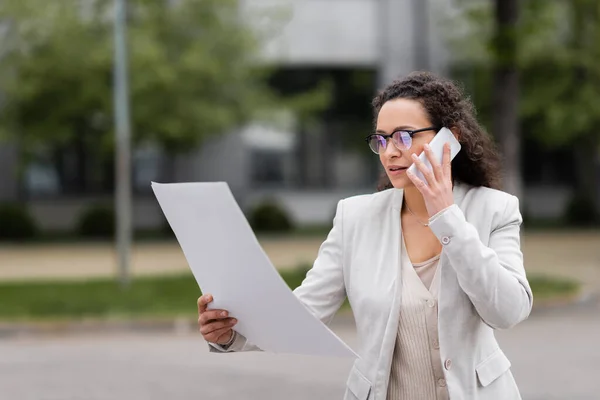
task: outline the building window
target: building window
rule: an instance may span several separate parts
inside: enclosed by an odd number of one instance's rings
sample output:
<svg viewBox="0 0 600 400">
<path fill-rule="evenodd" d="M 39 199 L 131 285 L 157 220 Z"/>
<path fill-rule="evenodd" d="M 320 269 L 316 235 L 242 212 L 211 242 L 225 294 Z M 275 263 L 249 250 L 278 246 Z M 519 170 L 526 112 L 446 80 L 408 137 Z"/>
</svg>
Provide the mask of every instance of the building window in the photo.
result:
<svg viewBox="0 0 600 400">
<path fill-rule="evenodd" d="M 253 185 L 262 186 L 281 186 L 285 184 L 286 170 L 286 157 L 285 153 L 275 151 L 252 149 L 251 164 L 251 181 Z"/>
<path fill-rule="evenodd" d="M 160 167 L 162 159 L 162 155 L 160 150 L 157 146 L 147 145 L 139 148 L 135 150 L 132 159 L 132 165 L 133 171 L 132 182 L 133 190 L 138 193 L 151 193 L 151 181 L 160 181 Z"/>
<path fill-rule="evenodd" d="M 55 167 L 50 163 L 40 160 L 34 160 L 26 169 L 24 176 L 24 184 L 27 194 L 32 197 L 49 196 L 54 196 L 60 193 L 61 189 L 60 180 Z"/>
<path fill-rule="evenodd" d="M 79 146 L 68 146 L 59 149 L 40 151 L 29 163 L 24 172 L 23 179 L 23 185 L 26 195 L 31 198 L 67 196 L 108 195 L 114 193 L 115 187 L 114 154 L 102 153 Z M 132 157 L 132 178 L 131 182 L 134 193 L 151 193 L 150 182 L 159 180 L 161 153 L 156 147 L 148 146 L 134 150 Z"/>
</svg>

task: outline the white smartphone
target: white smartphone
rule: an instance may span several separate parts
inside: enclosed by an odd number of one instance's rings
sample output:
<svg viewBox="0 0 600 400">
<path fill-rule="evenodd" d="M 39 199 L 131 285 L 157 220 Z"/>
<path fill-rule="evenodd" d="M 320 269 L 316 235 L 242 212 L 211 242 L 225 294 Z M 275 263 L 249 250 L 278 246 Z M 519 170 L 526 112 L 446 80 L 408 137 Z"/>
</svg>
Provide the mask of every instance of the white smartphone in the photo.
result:
<svg viewBox="0 0 600 400">
<path fill-rule="evenodd" d="M 445 127 L 440 129 L 429 144 L 434 155 L 439 163 L 441 164 L 443 157 L 443 148 L 445 143 L 450 143 L 451 148 L 450 153 L 452 161 L 461 149 L 461 145 L 455 137 L 450 129 Z M 427 184 L 427 181 L 420 171 L 416 167 L 414 163 L 407 169 L 412 173 Z M 431 165 L 424 151 L 417 157 L 423 162 L 427 168 L 432 169 Z"/>
</svg>

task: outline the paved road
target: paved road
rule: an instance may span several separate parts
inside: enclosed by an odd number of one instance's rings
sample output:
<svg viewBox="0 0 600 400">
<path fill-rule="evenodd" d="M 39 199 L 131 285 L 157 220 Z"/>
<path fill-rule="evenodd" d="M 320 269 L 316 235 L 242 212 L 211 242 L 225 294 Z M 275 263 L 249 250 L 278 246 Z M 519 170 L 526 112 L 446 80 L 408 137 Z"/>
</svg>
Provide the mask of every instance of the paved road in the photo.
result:
<svg viewBox="0 0 600 400">
<path fill-rule="evenodd" d="M 347 360 L 263 354 L 209 354 L 199 336 L 192 334 L 150 334 L 6 339 L 0 341 L 0 398 L 14 400 L 170 400 L 207 399 L 214 400 L 237 399 L 340 399 L 351 362 Z M 525 400 L 600 400 L 600 304 L 573 311 L 533 315 L 529 320 L 510 331 L 499 332 L 498 336 L 513 365 L 513 370 Z M 334 330 L 351 345 L 356 344 L 353 331 L 347 322 L 335 325 Z"/>
</svg>

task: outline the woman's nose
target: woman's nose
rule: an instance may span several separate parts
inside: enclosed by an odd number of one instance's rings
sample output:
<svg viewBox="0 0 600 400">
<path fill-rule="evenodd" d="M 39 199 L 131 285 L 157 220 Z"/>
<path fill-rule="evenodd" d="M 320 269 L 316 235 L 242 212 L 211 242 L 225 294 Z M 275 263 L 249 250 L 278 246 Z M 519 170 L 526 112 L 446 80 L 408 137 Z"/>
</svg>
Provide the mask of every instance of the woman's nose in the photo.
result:
<svg viewBox="0 0 600 400">
<path fill-rule="evenodd" d="M 386 146 L 384 150 L 384 155 L 388 157 L 397 156 L 395 157 L 400 157 L 402 156 L 402 152 L 393 144 L 392 140 L 388 139 Z"/>
</svg>

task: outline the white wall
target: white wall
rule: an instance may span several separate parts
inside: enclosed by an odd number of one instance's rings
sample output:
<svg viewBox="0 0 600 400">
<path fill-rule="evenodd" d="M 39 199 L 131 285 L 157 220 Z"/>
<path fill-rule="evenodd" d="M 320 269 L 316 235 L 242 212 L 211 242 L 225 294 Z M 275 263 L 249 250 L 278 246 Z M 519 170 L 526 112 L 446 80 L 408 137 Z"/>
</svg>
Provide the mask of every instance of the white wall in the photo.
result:
<svg viewBox="0 0 600 400">
<path fill-rule="evenodd" d="M 238 132 L 233 133 L 206 140 L 201 147 L 188 155 L 178 157 L 175 182 L 212 181 L 226 181 L 235 195 L 243 193 L 247 190 L 249 182 L 249 159 L 250 155 Z"/>
<path fill-rule="evenodd" d="M 414 19 L 415 4 L 426 0 L 243 0 L 242 4 L 245 15 L 259 27 L 265 26 L 264 21 L 276 21 L 280 28 L 273 32 L 273 37 L 266 42 L 262 52 L 265 60 L 285 65 L 372 66 L 383 66 L 386 81 L 415 69 L 414 57 L 416 36 L 427 26 L 430 70 L 442 72 L 449 54 L 445 44 L 442 20 L 446 18 L 452 6 L 447 0 L 427 0 L 428 24 L 424 24 Z M 267 12 L 276 17 L 260 17 Z"/>
<path fill-rule="evenodd" d="M 302 226 L 311 225 L 325 225 L 331 223 L 337 203 L 340 199 L 359 194 L 374 193 L 374 187 L 359 189 L 350 188 L 324 191 L 291 191 L 287 190 L 269 191 L 253 191 L 242 200 L 238 199 L 242 208 L 247 210 L 267 198 L 273 198 L 280 203 L 298 225 Z M 84 210 L 98 199 L 85 199 L 81 198 L 69 199 L 61 199 L 44 201 L 36 200 L 28 202 L 29 209 L 43 230 L 69 230 L 75 228 L 79 217 Z M 550 218 L 562 215 L 563 210 L 569 199 L 570 191 L 564 188 L 554 188 L 532 187 L 527 190 L 525 202 L 521 211 L 535 218 Z M 149 196 L 134 198 L 133 207 L 133 223 L 136 229 L 147 229 L 160 228 L 166 221 L 154 197 Z M 110 201 L 108 197 L 104 200 Z"/>
<path fill-rule="evenodd" d="M 52 231 L 70 231 L 76 228 L 81 214 L 90 207 L 100 201 L 105 202 L 112 202 L 112 197 L 103 197 L 87 198 L 78 197 L 70 199 L 63 198 L 44 200 L 34 200 L 28 201 L 28 208 L 35 220 L 39 225 L 40 229 Z M 154 196 L 150 195 L 148 196 L 134 198 L 132 204 L 132 223 L 135 229 L 152 229 L 161 227 L 167 222 Z"/>
<path fill-rule="evenodd" d="M 262 191 L 253 192 L 251 196 L 247 199 L 246 209 L 250 210 L 254 206 L 265 199 L 273 199 L 287 211 L 294 222 L 299 226 L 316 225 L 326 225 L 331 223 L 335 214 L 337 203 L 344 198 L 359 194 L 369 193 L 371 191 L 357 189 L 349 190 L 321 191 L 278 191 L 274 192 Z"/>
<path fill-rule="evenodd" d="M 246 15 L 252 16 L 267 10 L 281 10 L 276 19 L 278 24 L 284 25 L 280 31 L 275 32 L 276 36 L 268 42 L 264 49 L 264 56 L 267 60 L 285 64 L 348 65 L 376 65 L 380 51 L 377 45 L 377 0 L 242 0 Z M 258 25 L 262 26 L 259 19 Z"/>
</svg>

